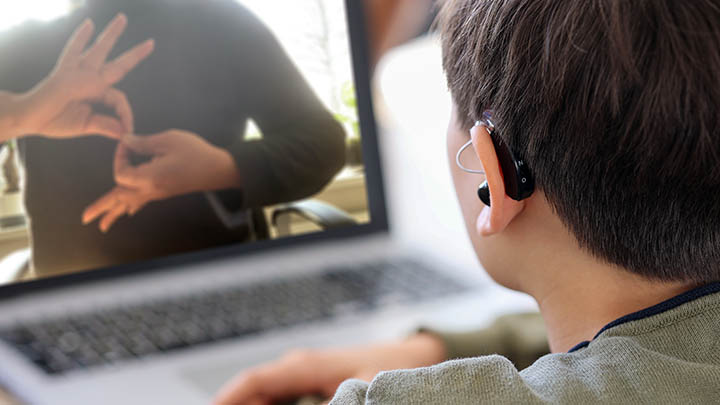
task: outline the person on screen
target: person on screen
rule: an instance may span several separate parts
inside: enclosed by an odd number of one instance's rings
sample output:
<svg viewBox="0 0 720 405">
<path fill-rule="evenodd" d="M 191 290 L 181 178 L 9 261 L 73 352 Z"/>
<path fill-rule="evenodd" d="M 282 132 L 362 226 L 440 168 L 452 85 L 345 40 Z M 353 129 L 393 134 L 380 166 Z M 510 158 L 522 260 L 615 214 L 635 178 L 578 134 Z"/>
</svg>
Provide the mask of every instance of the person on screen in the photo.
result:
<svg viewBox="0 0 720 405">
<path fill-rule="evenodd" d="M 440 15 L 444 68 L 454 104 L 446 139 L 454 184 L 472 245 L 485 270 L 499 284 L 531 295 L 538 303 L 552 351 L 524 369 L 507 359 L 501 345 L 488 344 L 487 337 L 426 331 L 401 340 L 362 347 L 300 350 L 279 360 L 244 371 L 219 394 L 215 404 L 268 404 L 317 393 L 333 398 L 330 404 L 459 404 L 718 403 L 720 375 L 720 38 L 720 4 L 716 1 L 563 1 L 447 0 Z M 535 179 L 534 192 L 520 196 L 508 185 L 522 162 Z M 487 180 L 489 194 L 478 193 L 478 186 Z M 496 340 L 513 341 L 517 336 L 502 333 Z M 502 163 L 511 153 L 515 155 L 515 165 Z"/>
<path fill-rule="evenodd" d="M 132 103 L 136 134 L 148 134 L 144 142 L 130 136 L 120 143 L 101 137 L 76 137 L 65 141 L 35 137 L 23 139 L 19 144 L 26 173 L 25 200 L 31 227 L 33 265 L 40 276 L 109 266 L 242 242 L 267 235 L 261 207 L 311 196 L 323 188 L 345 164 L 345 133 L 307 84 L 269 30 L 244 7 L 232 0 L 141 1 L 137 0 L 89 0 L 68 17 L 54 22 L 28 24 L 0 36 L 0 54 L 12 54 L 16 56 L 0 65 L 0 88 L 25 88 L 50 70 L 52 57 L 61 47 L 60 41 L 79 20 L 89 17 L 98 22 L 108 21 L 120 11 L 129 17 L 129 29 L 120 44 L 132 43 L 140 38 L 155 38 L 155 54 L 118 87 Z M 245 128 L 251 118 L 262 132 L 262 139 L 244 140 Z M 218 215 L 218 209 L 249 215 L 236 215 L 230 225 Z M 115 176 L 115 172 L 146 175 L 150 182 L 135 176 Z M 98 226 L 83 225 L 96 216 L 102 217 Z M 114 222 L 123 214 L 135 214 Z M 162 144 L 162 151 L 150 148 Z M 128 170 L 139 164 L 136 172 Z"/>
</svg>

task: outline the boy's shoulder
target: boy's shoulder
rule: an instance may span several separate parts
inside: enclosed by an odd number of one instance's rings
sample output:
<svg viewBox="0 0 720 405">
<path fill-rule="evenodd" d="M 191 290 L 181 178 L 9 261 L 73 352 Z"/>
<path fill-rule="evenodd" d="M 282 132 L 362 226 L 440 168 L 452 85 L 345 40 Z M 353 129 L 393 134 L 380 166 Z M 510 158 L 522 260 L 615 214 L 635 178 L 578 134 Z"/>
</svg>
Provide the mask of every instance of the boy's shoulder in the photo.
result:
<svg viewBox="0 0 720 405">
<path fill-rule="evenodd" d="M 446 362 L 436 366 L 411 370 L 400 370 L 381 373 L 369 384 L 355 380 L 348 381 L 340 386 L 332 404 L 359 403 L 476 403 L 480 402 L 515 403 L 595 403 L 599 402 L 682 403 L 710 403 L 717 400 L 717 382 L 720 378 L 720 283 L 715 283 L 689 292 L 642 311 L 621 318 L 605 327 L 592 341 L 579 345 L 570 352 L 546 355 L 525 370 L 519 371 L 505 357 L 494 355 Z"/>
</svg>

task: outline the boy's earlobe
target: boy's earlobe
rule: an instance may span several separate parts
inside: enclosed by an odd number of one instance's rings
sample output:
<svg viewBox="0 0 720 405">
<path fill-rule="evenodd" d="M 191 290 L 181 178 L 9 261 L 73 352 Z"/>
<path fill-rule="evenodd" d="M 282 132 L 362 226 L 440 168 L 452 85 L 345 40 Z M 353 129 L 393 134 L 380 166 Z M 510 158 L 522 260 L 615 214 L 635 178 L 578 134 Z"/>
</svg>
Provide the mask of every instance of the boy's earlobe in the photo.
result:
<svg viewBox="0 0 720 405">
<path fill-rule="evenodd" d="M 476 221 L 476 231 L 483 236 L 489 236 L 502 232 L 521 211 L 524 207 L 525 203 L 521 201 L 516 201 L 507 196 L 498 157 L 492 140 L 485 126 L 477 125 L 471 129 L 471 137 L 474 151 L 481 161 L 486 177 L 489 193 L 490 206 L 484 206 Z"/>
</svg>

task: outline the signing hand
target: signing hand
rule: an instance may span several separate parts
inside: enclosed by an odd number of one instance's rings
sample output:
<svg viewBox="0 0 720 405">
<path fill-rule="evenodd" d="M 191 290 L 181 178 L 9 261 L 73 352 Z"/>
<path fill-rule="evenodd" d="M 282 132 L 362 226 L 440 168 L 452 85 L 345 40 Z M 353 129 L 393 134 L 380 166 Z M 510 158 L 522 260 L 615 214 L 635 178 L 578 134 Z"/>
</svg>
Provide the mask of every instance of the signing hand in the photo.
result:
<svg viewBox="0 0 720 405">
<path fill-rule="evenodd" d="M 151 54 L 154 48 L 154 40 L 148 40 L 126 52 L 111 62 L 105 61 L 127 25 L 127 19 L 123 14 L 119 14 L 98 37 L 93 46 L 83 52 L 94 31 L 93 23 L 88 19 L 80 25 L 67 43 L 54 69 L 46 78 L 27 93 L 19 96 L 18 100 L 20 116 L 17 121 L 18 135 L 37 134 L 59 138 L 96 134 L 116 138 L 133 131 L 133 117 L 130 105 L 124 93 L 112 87 L 121 80 L 143 60 Z M 112 109 L 117 117 L 93 112 L 93 106 L 97 104 L 104 105 Z"/>
<path fill-rule="evenodd" d="M 379 371 L 429 366 L 445 360 L 445 349 L 443 343 L 437 338 L 428 334 L 418 334 L 406 340 L 388 343 L 342 349 L 322 350 L 305 350 L 293 352 L 275 362 L 260 366 L 243 372 L 225 386 L 214 400 L 217 405 L 237 405 L 244 404 L 263 405 L 310 395 L 319 395 L 325 398 L 331 398 L 341 383 L 347 379 L 356 378 L 370 382 Z"/>
<path fill-rule="evenodd" d="M 200 191 L 208 191 L 239 187 L 240 182 L 235 163 L 231 155 L 225 150 L 212 145 L 199 136 L 187 131 L 177 130 L 171 130 L 158 134 L 144 137 L 129 135 L 123 137 L 117 149 L 114 164 L 116 187 L 87 208 L 83 214 L 83 223 L 87 224 L 102 216 L 99 226 L 102 232 L 107 232 L 114 222 L 124 215 L 133 215 L 145 206 L 149 202 Z M 134 167 L 129 160 L 131 151 L 152 158 L 149 162 Z"/>
</svg>

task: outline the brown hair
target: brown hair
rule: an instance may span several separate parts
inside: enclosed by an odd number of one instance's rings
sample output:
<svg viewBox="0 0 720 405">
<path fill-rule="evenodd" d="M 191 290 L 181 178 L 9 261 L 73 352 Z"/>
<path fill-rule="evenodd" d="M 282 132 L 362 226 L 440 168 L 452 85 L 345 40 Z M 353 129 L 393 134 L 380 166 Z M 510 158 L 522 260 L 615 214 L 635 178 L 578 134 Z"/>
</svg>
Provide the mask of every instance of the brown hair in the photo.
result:
<svg viewBox="0 0 720 405">
<path fill-rule="evenodd" d="M 601 259 L 653 279 L 705 282 L 720 280 L 720 0 L 677 1 L 673 0 L 447 0 L 439 16 L 444 64 L 451 93 L 467 128 L 487 108 L 493 108 L 496 127 L 508 146 L 526 158 L 539 188 L 582 247 Z"/>
</svg>

